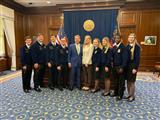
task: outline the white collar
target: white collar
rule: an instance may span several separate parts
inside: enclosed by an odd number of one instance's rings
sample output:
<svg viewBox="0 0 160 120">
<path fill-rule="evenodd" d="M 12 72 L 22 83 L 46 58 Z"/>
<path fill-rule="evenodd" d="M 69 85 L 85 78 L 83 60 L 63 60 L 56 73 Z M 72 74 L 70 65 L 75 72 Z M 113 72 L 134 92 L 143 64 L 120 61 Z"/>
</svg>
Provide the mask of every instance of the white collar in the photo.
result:
<svg viewBox="0 0 160 120">
<path fill-rule="evenodd" d="M 63 49 L 64 48 L 67 47 L 65 45 L 61 45 Z"/>
<path fill-rule="evenodd" d="M 129 44 L 129 45 L 133 47 L 134 44 L 133 43 Z"/>
<path fill-rule="evenodd" d="M 96 49 L 99 47 L 94 47 Z"/>
<path fill-rule="evenodd" d="M 77 44 L 76 42 L 75 45 L 79 46 L 81 44 L 79 43 Z"/>
<path fill-rule="evenodd" d="M 117 48 L 120 46 L 121 42 L 118 44 L 116 44 Z"/>
<path fill-rule="evenodd" d="M 26 44 L 27 48 L 30 49 L 30 45 Z"/>
<path fill-rule="evenodd" d="M 51 44 L 55 46 L 56 46 L 56 42 L 52 42 L 51 40 Z"/>
<path fill-rule="evenodd" d="M 38 39 L 38 43 L 41 45 L 43 45 L 43 42 L 40 42 Z"/>
</svg>

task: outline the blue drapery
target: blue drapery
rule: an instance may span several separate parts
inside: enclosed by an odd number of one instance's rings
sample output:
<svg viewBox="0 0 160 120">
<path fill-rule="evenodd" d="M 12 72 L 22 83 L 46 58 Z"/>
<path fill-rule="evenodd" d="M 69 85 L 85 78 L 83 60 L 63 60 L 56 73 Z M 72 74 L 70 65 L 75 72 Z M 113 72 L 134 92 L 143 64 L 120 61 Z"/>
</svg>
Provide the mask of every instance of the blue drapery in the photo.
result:
<svg viewBox="0 0 160 120">
<path fill-rule="evenodd" d="M 114 30 L 116 28 L 117 24 L 117 18 L 118 10 L 116 9 L 113 9 L 109 10 L 98 10 L 80 11 L 64 11 L 64 29 L 69 41 L 69 43 L 74 43 L 74 35 L 79 34 L 81 37 L 81 42 L 83 43 L 85 35 L 91 35 L 92 39 L 97 38 L 101 39 L 100 40 L 104 37 L 107 36 L 111 38 Z M 94 21 L 95 25 L 95 27 L 93 31 L 89 32 L 85 31 L 83 27 L 84 22 L 89 19 Z"/>
</svg>

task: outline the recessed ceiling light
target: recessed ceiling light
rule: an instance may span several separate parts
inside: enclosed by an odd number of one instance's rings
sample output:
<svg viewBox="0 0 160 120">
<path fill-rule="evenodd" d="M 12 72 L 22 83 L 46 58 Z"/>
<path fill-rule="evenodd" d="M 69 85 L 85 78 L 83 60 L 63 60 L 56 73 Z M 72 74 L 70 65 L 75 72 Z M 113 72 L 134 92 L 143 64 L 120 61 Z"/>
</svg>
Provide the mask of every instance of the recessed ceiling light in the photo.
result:
<svg viewBox="0 0 160 120">
<path fill-rule="evenodd" d="M 50 1 L 46 1 L 47 4 L 50 4 L 52 2 Z"/>
</svg>

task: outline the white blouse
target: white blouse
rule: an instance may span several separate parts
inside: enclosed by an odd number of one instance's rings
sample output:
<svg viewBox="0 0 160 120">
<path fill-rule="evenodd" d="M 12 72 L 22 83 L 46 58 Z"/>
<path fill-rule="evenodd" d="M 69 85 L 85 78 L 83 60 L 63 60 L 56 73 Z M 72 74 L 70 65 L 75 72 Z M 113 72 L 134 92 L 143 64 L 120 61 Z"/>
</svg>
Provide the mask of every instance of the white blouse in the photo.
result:
<svg viewBox="0 0 160 120">
<path fill-rule="evenodd" d="M 86 64 L 91 65 L 92 64 L 92 60 L 93 48 L 94 48 L 92 44 L 88 45 L 90 46 L 85 45 L 87 46 L 83 46 L 83 53 L 82 60 L 82 64 Z"/>
</svg>

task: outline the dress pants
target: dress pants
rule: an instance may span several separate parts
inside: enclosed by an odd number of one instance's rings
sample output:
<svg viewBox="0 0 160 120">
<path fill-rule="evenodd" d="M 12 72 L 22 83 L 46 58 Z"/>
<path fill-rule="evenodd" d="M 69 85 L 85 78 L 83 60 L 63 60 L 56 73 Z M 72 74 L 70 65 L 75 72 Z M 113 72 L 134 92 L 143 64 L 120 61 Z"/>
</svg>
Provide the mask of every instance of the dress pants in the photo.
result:
<svg viewBox="0 0 160 120">
<path fill-rule="evenodd" d="M 39 68 L 37 69 L 34 68 L 34 88 L 43 87 L 44 85 L 43 81 L 45 73 L 45 64 L 39 64 Z"/>
<path fill-rule="evenodd" d="M 27 65 L 27 69 L 26 70 L 22 69 L 22 80 L 23 90 L 27 90 L 25 89 L 29 90 L 31 88 L 30 85 L 31 79 L 32 69 L 32 65 Z"/>
<path fill-rule="evenodd" d="M 81 67 L 79 66 L 72 66 L 70 73 L 70 87 L 73 88 L 74 86 L 75 84 L 77 88 L 80 88 L 80 71 Z"/>
<path fill-rule="evenodd" d="M 113 76 L 117 84 L 118 89 L 117 87 L 118 92 L 117 90 L 117 96 L 121 97 L 122 98 L 124 94 L 125 86 L 125 81 L 124 74 L 124 70 L 121 74 L 120 71 L 119 73 L 120 67 L 116 67 L 118 66 L 114 67 L 113 68 Z"/>
</svg>

